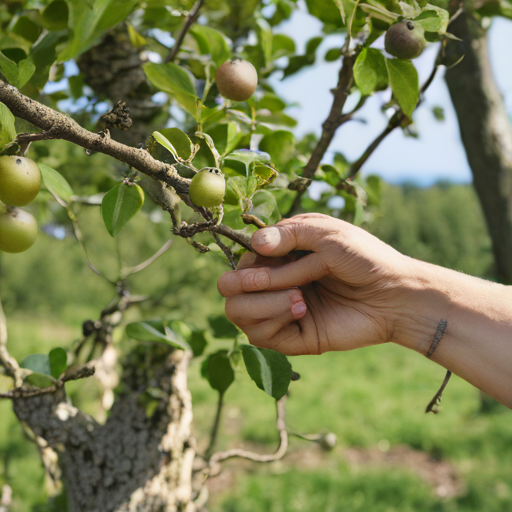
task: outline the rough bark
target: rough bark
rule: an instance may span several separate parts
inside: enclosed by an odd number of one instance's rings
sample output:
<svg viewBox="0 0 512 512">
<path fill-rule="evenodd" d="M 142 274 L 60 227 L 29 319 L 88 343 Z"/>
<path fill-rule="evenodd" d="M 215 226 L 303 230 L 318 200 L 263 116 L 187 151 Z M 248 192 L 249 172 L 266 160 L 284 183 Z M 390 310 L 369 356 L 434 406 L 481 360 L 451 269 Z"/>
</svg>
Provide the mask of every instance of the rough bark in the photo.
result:
<svg viewBox="0 0 512 512">
<path fill-rule="evenodd" d="M 114 105 L 119 101 L 125 101 L 130 111 L 130 116 L 133 121 L 132 127 L 127 131 L 114 130 L 111 137 L 119 141 L 132 146 L 136 146 L 140 143 L 144 143 L 153 130 L 152 122 L 162 111 L 162 106 L 151 100 L 154 93 L 144 73 L 143 66 L 147 61 L 144 52 L 131 44 L 125 25 L 120 25 L 108 33 L 99 44 L 85 53 L 77 60 L 77 64 L 84 78 L 84 82 L 102 99 L 107 99 Z"/>
<path fill-rule="evenodd" d="M 195 512 L 192 493 L 192 465 L 195 455 L 195 444 L 191 434 L 192 411 L 190 394 L 187 385 L 187 371 L 191 354 L 161 345 L 141 345 L 126 357 L 120 390 L 107 421 L 102 425 L 70 404 L 64 392 L 14 400 L 14 410 L 20 421 L 27 425 L 35 435 L 58 453 L 68 498 L 70 512 Z"/>
<path fill-rule="evenodd" d="M 450 31 L 465 42 L 465 56 L 461 63 L 446 72 L 446 80 L 457 115 L 462 139 L 474 180 L 474 185 L 481 203 L 493 245 L 497 276 L 503 283 L 512 284 L 512 129 L 503 100 L 492 74 L 490 66 L 486 32 L 469 13 L 465 13 L 452 23 Z"/>
</svg>

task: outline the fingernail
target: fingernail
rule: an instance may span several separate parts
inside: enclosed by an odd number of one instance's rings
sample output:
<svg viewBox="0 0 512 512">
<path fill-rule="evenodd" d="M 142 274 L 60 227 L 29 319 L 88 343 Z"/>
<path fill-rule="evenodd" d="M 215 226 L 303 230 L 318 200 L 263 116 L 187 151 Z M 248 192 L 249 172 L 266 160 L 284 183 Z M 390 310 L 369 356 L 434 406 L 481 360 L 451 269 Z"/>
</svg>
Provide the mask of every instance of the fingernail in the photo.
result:
<svg viewBox="0 0 512 512">
<path fill-rule="evenodd" d="M 278 229 L 274 227 L 268 227 L 270 228 L 265 228 L 258 231 L 253 235 L 252 239 L 253 245 L 255 244 L 261 246 L 272 244 L 279 240 L 280 234 Z"/>
<path fill-rule="evenodd" d="M 299 318 L 303 317 L 307 310 L 307 305 L 302 301 L 293 304 L 291 308 L 292 315 L 296 318 Z"/>
</svg>

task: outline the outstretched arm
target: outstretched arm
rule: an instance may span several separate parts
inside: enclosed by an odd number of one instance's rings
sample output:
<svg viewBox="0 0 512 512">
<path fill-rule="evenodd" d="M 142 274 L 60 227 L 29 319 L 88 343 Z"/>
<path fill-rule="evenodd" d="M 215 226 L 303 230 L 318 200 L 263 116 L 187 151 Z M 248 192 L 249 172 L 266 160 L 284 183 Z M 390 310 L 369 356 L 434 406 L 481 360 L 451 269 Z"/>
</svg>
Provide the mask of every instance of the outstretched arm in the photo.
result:
<svg viewBox="0 0 512 512">
<path fill-rule="evenodd" d="M 404 256 L 365 231 L 342 221 L 320 214 L 308 214 L 297 216 L 253 234 L 252 245 L 258 255 L 248 253 L 242 258 L 238 270 L 226 273 L 219 280 L 218 289 L 226 298 L 227 316 L 247 334 L 251 343 L 291 355 L 320 353 L 335 350 L 347 350 L 379 343 L 393 342 L 426 355 L 430 351 L 430 358 L 508 406 L 512 408 L 512 288 L 465 275 Z M 444 330 L 438 326 L 443 319 L 447 324 L 439 343 L 432 354 L 434 336 Z M 312 251 L 303 258 L 295 259 L 293 250 Z"/>
</svg>

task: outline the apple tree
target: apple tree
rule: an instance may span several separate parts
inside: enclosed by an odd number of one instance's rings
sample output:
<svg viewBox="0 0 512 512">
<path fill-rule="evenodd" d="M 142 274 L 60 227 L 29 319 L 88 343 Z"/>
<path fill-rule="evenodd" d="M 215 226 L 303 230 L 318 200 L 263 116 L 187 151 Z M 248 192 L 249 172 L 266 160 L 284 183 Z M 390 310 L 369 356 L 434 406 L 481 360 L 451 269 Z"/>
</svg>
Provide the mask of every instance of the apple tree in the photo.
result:
<svg viewBox="0 0 512 512">
<path fill-rule="evenodd" d="M 149 298 L 131 293 L 130 278 L 165 256 L 176 236 L 189 241 L 189 251 L 219 254 L 232 269 L 243 252 L 251 250 L 250 233 L 305 210 L 323 212 L 360 225 L 367 217 L 367 207 L 379 201 L 379 178 L 358 173 L 372 153 L 395 128 L 410 134 L 414 114 L 440 68 L 456 66 L 464 55 L 459 38 L 451 33 L 451 24 L 467 14 L 441 0 L 306 0 L 308 12 L 323 22 L 323 32 L 308 41 L 304 53 L 297 53 L 294 40 L 276 30 L 298 7 L 295 0 L 7 0 L 0 11 L 0 249 L 10 258 L 33 245 L 37 225 L 67 225 L 83 251 L 86 266 L 109 282 L 114 297 L 98 297 L 98 319 L 84 320 L 82 337 L 67 347 L 55 347 L 47 354 L 30 354 L 18 362 L 9 353 L 7 321 L 0 307 L 0 368 L 12 381 L 12 388 L 0 397 L 11 400 L 20 424 L 38 446 L 46 472 L 57 482 L 63 482 L 70 511 L 193 511 L 206 509 L 206 477 L 219 471 L 223 460 L 237 456 L 263 463 L 283 457 L 289 444 L 284 410 L 288 388 L 299 377 L 283 354 L 247 345 L 242 335 L 223 317 L 209 317 L 209 336 L 195 325 L 164 316 L 128 322 L 125 316 Z M 236 384 L 234 369 L 247 372 L 256 385 L 276 403 L 279 445 L 273 454 L 261 455 L 239 449 L 217 452 L 215 444 L 225 391 Z M 136 216 L 149 218 L 148 203 L 163 212 L 169 229 L 160 249 L 146 260 L 127 268 L 120 268 L 116 279 L 107 278 L 91 261 L 80 225 L 83 208 L 94 208 L 112 238 L 126 236 L 125 226 Z M 339 62 L 338 82 L 332 85 L 332 105 L 319 134 L 297 139 L 291 130 L 297 123 L 286 111 L 289 104 L 274 91 L 273 80 L 293 75 L 321 58 Z M 383 95 L 387 127 L 356 160 L 349 163 L 341 153 L 325 156 L 338 127 L 351 121 L 373 93 Z M 193 409 L 186 376 L 192 358 L 202 358 L 201 374 L 218 393 L 217 413 L 206 453 L 198 453 L 191 431 Z M 79 168 L 62 173 L 44 161 L 48 142 L 56 139 L 81 148 L 93 162 L 104 154 L 114 161 L 113 171 L 105 182 L 83 174 Z M 74 406 L 66 395 L 65 382 L 93 377 L 115 372 L 115 385 L 103 378 L 108 418 L 103 424 Z M 437 45 L 438 55 L 428 81 L 420 85 L 413 61 L 429 43 Z M 327 34 L 337 36 L 340 45 L 320 57 L 318 47 Z M 217 350 L 206 341 L 212 336 L 232 340 L 231 350 Z M 314 181 L 323 184 L 321 196 L 315 200 L 306 192 Z M 133 342 L 129 347 L 115 343 L 119 331 Z M 489 2 L 493 16 L 508 2 Z M 183 254 L 183 267 L 187 273 L 187 254 Z"/>
</svg>

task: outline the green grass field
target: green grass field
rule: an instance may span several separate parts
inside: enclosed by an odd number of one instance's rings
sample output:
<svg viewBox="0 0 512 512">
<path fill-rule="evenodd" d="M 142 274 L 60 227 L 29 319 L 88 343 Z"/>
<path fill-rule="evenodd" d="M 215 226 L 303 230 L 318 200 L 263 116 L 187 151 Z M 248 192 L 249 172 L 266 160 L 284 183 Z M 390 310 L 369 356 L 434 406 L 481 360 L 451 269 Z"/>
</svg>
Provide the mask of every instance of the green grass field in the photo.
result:
<svg viewBox="0 0 512 512">
<path fill-rule="evenodd" d="M 335 432 L 339 442 L 334 452 L 323 452 L 317 444 L 292 437 L 289 455 L 283 461 L 267 465 L 233 461 L 227 463 L 223 474 L 210 482 L 212 512 L 379 511 L 512 511 L 512 411 L 498 405 L 492 414 L 479 414 L 480 401 L 478 391 L 455 376 L 445 391 L 442 413 L 425 415 L 423 410 L 443 378 L 444 370 L 413 352 L 391 345 L 382 345 L 353 352 L 291 358 L 293 368 L 301 374 L 301 380 L 292 384 L 287 410 L 289 429 L 302 433 Z M 276 448 L 275 412 L 272 400 L 254 386 L 242 368 L 237 373 L 238 384 L 227 391 L 219 448 L 242 446 L 269 453 Z M 48 511 L 43 473 L 35 447 L 24 438 L 8 402 L 1 402 L 0 410 L 0 455 L 4 462 L 0 472 L 0 482 L 7 482 L 12 486 L 16 500 L 13 512 Z M 73 328 L 48 317 L 43 321 L 16 315 L 10 319 L 10 345 L 17 358 L 35 350 L 42 351 L 73 338 Z M 200 448 L 204 448 L 214 412 L 215 394 L 199 376 L 200 361 L 194 361 L 190 371 L 190 382 L 195 405 L 195 429 Z M 82 402 L 85 392 L 76 393 L 77 384 L 73 383 L 76 399 Z M 439 496 L 439 487 L 448 487 L 447 496 Z M 443 481 L 443 470 L 450 469 L 448 478 Z M 418 451 L 426 453 L 418 463 Z"/>
</svg>

